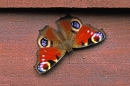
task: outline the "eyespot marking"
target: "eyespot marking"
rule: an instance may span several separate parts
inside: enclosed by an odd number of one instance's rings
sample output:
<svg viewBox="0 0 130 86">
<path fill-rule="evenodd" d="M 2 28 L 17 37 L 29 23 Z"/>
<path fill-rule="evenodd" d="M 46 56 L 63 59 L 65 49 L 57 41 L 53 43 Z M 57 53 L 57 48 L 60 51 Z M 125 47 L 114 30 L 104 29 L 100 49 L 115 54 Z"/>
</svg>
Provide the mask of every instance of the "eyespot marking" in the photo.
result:
<svg viewBox="0 0 130 86">
<path fill-rule="evenodd" d="M 47 71 L 49 68 L 50 70 L 50 63 L 48 62 L 42 62 L 38 64 L 37 69 L 39 72 L 43 73 Z"/>
<path fill-rule="evenodd" d="M 42 37 L 41 44 L 44 48 L 45 47 L 48 45 L 48 39 L 44 37 L 43 39 Z"/>
<path fill-rule="evenodd" d="M 44 38 L 40 38 L 42 39 L 38 42 L 40 42 L 40 46 L 43 47 L 51 47 L 53 45 L 52 41 L 48 40 L 46 37 L 42 37 Z"/>
<path fill-rule="evenodd" d="M 97 32 L 91 37 L 93 38 L 91 38 L 94 43 L 98 43 L 98 42 L 103 40 L 104 37 L 102 32 Z"/>
<path fill-rule="evenodd" d="M 82 26 L 82 22 L 77 18 L 73 18 L 71 21 L 72 32 L 77 33 L 80 29 Z"/>
<path fill-rule="evenodd" d="M 76 21 L 72 21 L 74 22 L 71 22 L 72 27 L 76 29 L 79 29 L 80 28 L 80 24 Z"/>
</svg>

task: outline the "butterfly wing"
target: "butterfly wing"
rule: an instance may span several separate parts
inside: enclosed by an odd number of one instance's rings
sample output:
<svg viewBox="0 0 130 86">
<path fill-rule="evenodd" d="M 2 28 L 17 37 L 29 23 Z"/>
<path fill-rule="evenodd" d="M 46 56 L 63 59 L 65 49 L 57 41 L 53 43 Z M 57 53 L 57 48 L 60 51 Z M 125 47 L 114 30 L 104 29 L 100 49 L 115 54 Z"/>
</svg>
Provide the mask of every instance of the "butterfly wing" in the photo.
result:
<svg viewBox="0 0 130 86">
<path fill-rule="evenodd" d="M 56 22 L 57 24 L 60 28 L 59 28 L 61 32 L 63 32 L 68 40 L 69 40 L 70 46 L 72 46 L 72 48 L 79 48 L 88 46 L 96 44 L 104 40 L 105 38 L 105 34 L 103 30 L 101 29 L 97 29 L 88 24 L 83 24 L 81 20 L 79 18 L 68 15 L 64 17 L 63 17 Z"/>
<path fill-rule="evenodd" d="M 38 41 L 39 49 L 37 53 L 37 57 L 38 57 L 37 61 L 36 66 L 35 65 L 37 71 L 40 73 L 44 73 L 53 67 L 64 55 L 66 51 L 67 50 L 61 49 L 62 45 L 62 42 L 57 34 L 59 33 L 50 27 L 48 26 L 46 26 L 46 27 L 39 31 L 39 35 L 37 41 Z"/>
<path fill-rule="evenodd" d="M 92 25 L 84 24 L 86 25 L 82 25 L 82 26 L 77 33 L 74 38 L 74 43 L 73 48 L 77 48 L 84 47 L 92 45 L 99 43 L 105 39 L 105 31 L 104 33 L 103 29 L 97 29 L 91 26 Z"/>
</svg>

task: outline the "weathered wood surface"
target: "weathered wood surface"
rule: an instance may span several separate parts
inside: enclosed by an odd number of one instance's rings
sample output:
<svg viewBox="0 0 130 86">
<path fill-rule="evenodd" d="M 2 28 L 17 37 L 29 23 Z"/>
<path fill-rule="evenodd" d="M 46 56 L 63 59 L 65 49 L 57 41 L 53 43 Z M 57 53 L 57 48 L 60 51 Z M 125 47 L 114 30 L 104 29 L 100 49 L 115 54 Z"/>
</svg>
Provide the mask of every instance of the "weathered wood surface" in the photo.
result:
<svg viewBox="0 0 130 86">
<path fill-rule="evenodd" d="M 130 8 L 130 0 L 107 0 L 103 1 L 105 0 L 74 0 L 76 1 L 72 0 L 0 0 L 0 7 L 5 8 L 11 8 L 9 7 L 16 8 L 22 7 L 27 8 L 31 7 L 34 8 L 43 8 L 58 7 L 66 7 L 73 8 L 71 7 L 78 8 L 91 8 L 95 7 L 102 8 L 100 7 L 107 8 Z"/>
<path fill-rule="evenodd" d="M 72 12 L 69 14 L 79 17 L 84 23 L 88 23 L 97 28 L 103 28 L 107 35 L 106 40 L 100 44 L 87 48 L 79 50 L 75 50 L 71 54 L 67 54 L 54 68 L 44 75 L 39 75 L 33 67 L 36 61 L 36 52 L 38 48 L 36 41 L 38 34 L 38 30 L 42 29 L 45 25 L 49 25 L 56 28 L 55 21 L 61 17 L 66 15 L 66 13 L 61 13 L 41 12 L 43 13 L 35 12 L 1 12 L 0 15 L 0 86 L 130 86 L 130 14 L 109 14 L 91 13 L 93 14 L 78 12 L 80 13 Z"/>
</svg>

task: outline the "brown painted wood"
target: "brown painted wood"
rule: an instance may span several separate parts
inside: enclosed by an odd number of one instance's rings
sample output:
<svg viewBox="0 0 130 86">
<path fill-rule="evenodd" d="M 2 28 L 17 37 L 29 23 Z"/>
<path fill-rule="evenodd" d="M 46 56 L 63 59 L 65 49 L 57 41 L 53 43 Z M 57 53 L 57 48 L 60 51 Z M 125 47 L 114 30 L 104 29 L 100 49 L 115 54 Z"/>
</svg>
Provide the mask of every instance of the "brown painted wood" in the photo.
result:
<svg viewBox="0 0 130 86">
<path fill-rule="evenodd" d="M 124 14 L 103 14 L 91 13 L 93 14 L 85 13 L 70 13 L 71 15 L 79 17 L 84 23 L 88 23 L 97 28 L 103 28 L 107 35 L 106 40 L 100 44 L 87 48 L 78 50 L 74 50 L 71 54 L 67 54 L 55 67 L 46 74 L 42 75 L 38 74 L 33 67 L 36 61 L 36 52 L 38 48 L 36 41 L 38 34 L 38 30 L 42 29 L 45 25 L 49 25 L 55 28 L 56 27 L 54 22 L 61 17 L 66 15 L 66 13 L 51 13 L 42 12 L 44 13 L 22 12 L 1 12 L 0 15 L 0 86 L 129 86 L 130 84 L 130 33 L 130 15 Z"/>
<path fill-rule="evenodd" d="M 5 8 L 10 8 L 8 7 L 16 8 L 25 7 L 23 8 L 28 8 L 32 7 L 33 8 L 38 8 L 36 7 L 40 8 L 44 8 L 57 7 L 66 7 L 73 8 L 71 7 L 80 8 L 90 8 L 95 7 L 102 8 L 100 7 L 107 8 L 114 8 L 112 7 L 117 8 L 130 8 L 130 0 L 122 0 L 124 1 L 120 0 L 104 0 L 106 1 L 102 0 L 74 0 L 76 1 L 70 0 L 0 0 L 0 7 Z"/>
</svg>

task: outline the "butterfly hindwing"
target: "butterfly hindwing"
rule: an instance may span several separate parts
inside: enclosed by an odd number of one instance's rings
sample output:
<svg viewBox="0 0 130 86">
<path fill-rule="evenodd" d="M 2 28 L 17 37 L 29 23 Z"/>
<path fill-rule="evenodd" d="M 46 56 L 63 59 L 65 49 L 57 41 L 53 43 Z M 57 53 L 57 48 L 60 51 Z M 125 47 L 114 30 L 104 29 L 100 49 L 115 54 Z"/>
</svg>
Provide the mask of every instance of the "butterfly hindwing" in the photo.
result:
<svg viewBox="0 0 130 86">
<path fill-rule="evenodd" d="M 76 35 L 75 34 L 74 40 L 74 44 L 73 48 L 87 47 L 88 46 L 96 44 L 104 40 L 105 38 L 105 34 L 103 30 L 101 29 L 97 29 L 92 27 L 91 25 L 85 24 L 86 25 L 82 25 L 82 26 Z"/>
</svg>

